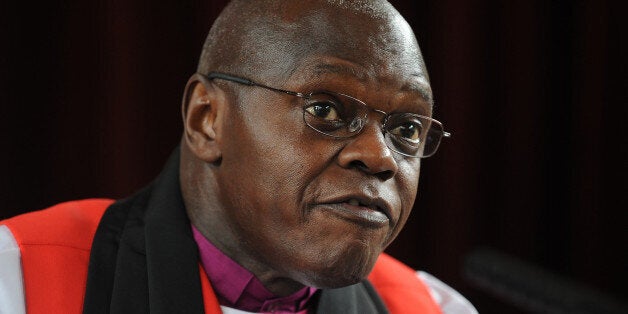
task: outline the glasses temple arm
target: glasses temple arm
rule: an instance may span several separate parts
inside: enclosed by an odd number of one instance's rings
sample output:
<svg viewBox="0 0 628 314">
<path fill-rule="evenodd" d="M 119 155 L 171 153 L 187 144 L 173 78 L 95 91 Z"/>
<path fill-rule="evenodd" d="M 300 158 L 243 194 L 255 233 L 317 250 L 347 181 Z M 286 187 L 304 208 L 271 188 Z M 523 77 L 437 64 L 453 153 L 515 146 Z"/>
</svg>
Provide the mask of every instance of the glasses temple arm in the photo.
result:
<svg viewBox="0 0 628 314">
<path fill-rule="evenodd" d="M 225 74 L 217 72 L 212 72 L 206 75 L 206 77 L 210 80 L 216 79 L 220 79 L 234 82 L 250 86 L 254 86 L 259 85 L 254 82 L 250 80 L 238 77 Z"/>
<path fill-rule="evenodd" d="M 218 72 L 211 72 L 205 76 L 210 80 L 215 79 L 220 79 L 229 81 L 249 86 L 256 86 L 271 90 L 277 92 L 283 93 L 299 97 L 305 97 L 305 94 L 276 88 L 257 83 L 251 80 Z"/>
</svg>

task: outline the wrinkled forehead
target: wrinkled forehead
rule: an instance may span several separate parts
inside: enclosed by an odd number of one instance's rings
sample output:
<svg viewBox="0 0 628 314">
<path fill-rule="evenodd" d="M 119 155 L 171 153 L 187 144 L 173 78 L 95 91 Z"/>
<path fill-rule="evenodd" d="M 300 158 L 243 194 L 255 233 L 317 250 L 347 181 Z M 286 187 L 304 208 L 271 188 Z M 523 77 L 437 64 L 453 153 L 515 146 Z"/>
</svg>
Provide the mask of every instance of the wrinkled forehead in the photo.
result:
<svg viewBox="0 0 628 314">
<path fill-rule="evenodd" d="M 361 67 L 367 72 L 375 75 L 379 72 L 385 76 L 418 77 L 425 82 L 429 82 L 427 72 L 415 37 L 409 25 L 394 8 L 386 2 L 364 1 L 291 1 L 290 4 L 277 7 L 270 16 L 260 16 L 258 22 L 250 24 L 247 41 L 257 47 L 250 47 L 247 62 L 254 62 L 257 73 L 266 73 L 273 78 L 287 77 L 305 60 L 312 56 L 329 56 L 349 61 Z"/>
</svg>

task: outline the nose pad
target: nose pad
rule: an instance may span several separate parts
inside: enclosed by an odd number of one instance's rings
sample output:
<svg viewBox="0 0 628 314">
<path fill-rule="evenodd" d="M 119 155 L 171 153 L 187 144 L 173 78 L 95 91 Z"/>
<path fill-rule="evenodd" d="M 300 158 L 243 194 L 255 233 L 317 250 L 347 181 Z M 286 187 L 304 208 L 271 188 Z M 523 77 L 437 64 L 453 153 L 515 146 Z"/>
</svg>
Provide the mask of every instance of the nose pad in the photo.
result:
<svg viewBox="0 0 628 314">
<path fill-rule="evenodd" d="M 364 120 L 362 119 L 356 118 L 349 124 L 348 129 L 350 133 L 353 133 L 361 129 L 364 125 Z"/>
</svg>

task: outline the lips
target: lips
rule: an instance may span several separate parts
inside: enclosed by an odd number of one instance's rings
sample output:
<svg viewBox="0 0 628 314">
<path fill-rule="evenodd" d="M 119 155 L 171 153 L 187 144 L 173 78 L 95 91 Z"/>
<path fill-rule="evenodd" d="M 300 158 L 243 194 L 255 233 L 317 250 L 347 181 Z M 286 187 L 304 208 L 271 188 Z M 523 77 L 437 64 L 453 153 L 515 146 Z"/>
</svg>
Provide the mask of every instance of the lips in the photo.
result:
<svg viewBox="0 0 628 314">
<path fill-rule="evenodd" d="M 366 227 L 375 228 L 380 228 L 393 223 L 391 205 L 383 199 L 359 194 L 357 195 L 349 195 L 335 198 L 331 200 L 319 203 L 319 206 L 329 210 L 333 214 L 343 219 Z"/>
</svg>

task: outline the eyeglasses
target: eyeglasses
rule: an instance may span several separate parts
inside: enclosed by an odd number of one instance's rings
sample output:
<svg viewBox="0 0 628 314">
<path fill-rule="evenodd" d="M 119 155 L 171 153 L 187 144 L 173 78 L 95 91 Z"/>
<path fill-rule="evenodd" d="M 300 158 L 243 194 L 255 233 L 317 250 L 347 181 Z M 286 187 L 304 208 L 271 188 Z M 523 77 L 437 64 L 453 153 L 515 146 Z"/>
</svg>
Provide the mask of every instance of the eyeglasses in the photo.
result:
<svg viewBox="0 0 628 314">
<path fill-rule="evenodd" d="M 319 133 L 338 139 L 351 137 L 359 134 L 367 122 L 368 112 L 373 111 L 384 115 L 382 126 L 385 141 L 388 148 L 404 156 L 418 158 L 431 157 L 436 151 L 442 138 L 451 136 L 450 132 L 445 132 L 441 123 L 429 117 L 411 113 L 393 113 L 389 114 L 383 111 L 370 108 L 360 100 L 348 95 L 324 90 L 307 93 L 302 93 L 280 89 L 257 83 L 248 79 L 217 72 L 211 72 L 205 76 L 208 80 L 219 79 L 250 86 L 260 87 L 272 91 L 302 98 L 306 102 L 303 106 L 303 118 L 306 125 Z"/>
</svg>

